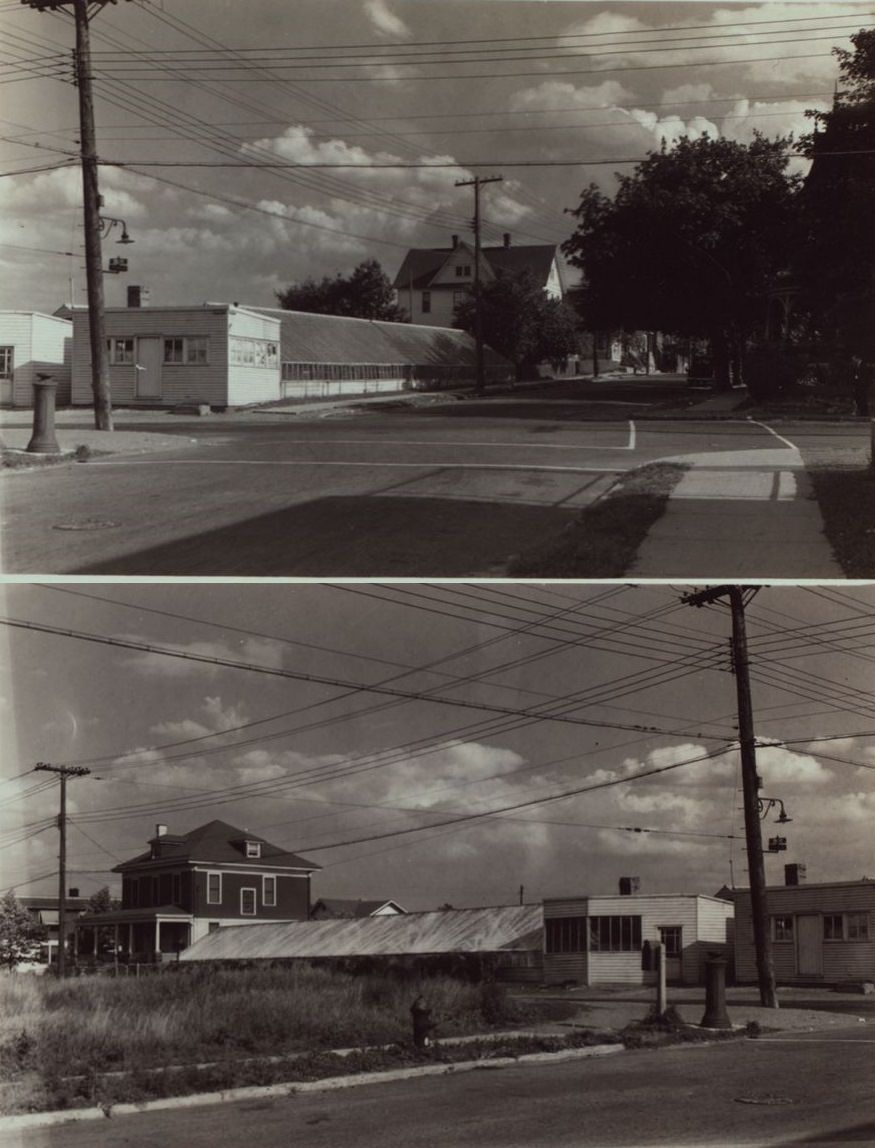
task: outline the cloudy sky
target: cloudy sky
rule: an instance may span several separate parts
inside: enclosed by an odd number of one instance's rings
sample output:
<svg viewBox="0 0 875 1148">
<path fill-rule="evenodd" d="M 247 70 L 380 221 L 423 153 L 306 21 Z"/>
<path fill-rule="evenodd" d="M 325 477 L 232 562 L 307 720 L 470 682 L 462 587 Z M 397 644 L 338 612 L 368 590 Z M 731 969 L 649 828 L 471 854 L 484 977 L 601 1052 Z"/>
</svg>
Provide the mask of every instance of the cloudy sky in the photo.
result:
<svg viewBox="0 0 875 1148">
<path fill-rule="evenodd" d="M 32 768 L 38 762 L 85 764 L 93 772 L 70 783 L 69 880 L 87 894 L 111 881 L 111 866 L 140 852 L 158 820 L 180 833 L 218 817 L 319 862 L 313 895 L 393 897 L 410 909 L 507 903 L 575 892 L 612 892 L 620 876 L 640 876 L 643 890 L 714 893 L 723 883 L 747 884 L 735 725 L 735 684 L 728 668 L 729 613 L 723 605 L 697 610 L 680 602 L 684 586 L 556 585 L 75 584 L 2 586 L 4 618 L 111 639 L 107 645 L 25 628 L 1 627 L 4 782 L 0 839 L 3 886 L 51 894 L 57 865 L 57 780 Z M 806 862 L 809 882 L 875 877 L 870 840 L 875 801 L 875 708 L 870 694 L 875 586 L 833 588 L 763 588 L 748 606 L 748 621 L 763 797 L 780 798 L 793 822 L 779 827 L 769 811 L 762 834 L 787 836 L 787 851 L 767 858 L 767 879 L 781 884 L 785 861 Z"/>
<path fill-rule="evenodd" d="M 130 259 L 128 276 L 106 277 L 107 304 L 123 305 L 127 282 L 148 286 L 154 303 L 179 304 L 213 299 L 271 305 L 276 290 L 309 275 L 347 273 L 364 258 L 375 257 L 393 275 L 409 245 L 447 245 L 451 234 L 470 237 L 472 191 L 454 184 L 477 174 L 504 177 L 484 192 L 485 239 L 492 242 L 508 230 L 518 243 L 561 242 L 570 232 L 568 210 L 591 180 L 607 188 L 660 141 L 705 132 L 748 142 L 756 128 L 771 136 L 806 130 L 805 109 L 827 107 L 838 75 L 832 49 L 869 20 L 868 5 L 849 3 L 581 3 L 571 0 L 319 0 L 139 0 L 108 6 L 92 23 L 98 139 L 105 213 L 126 221 L 136 246 L 117 248 L 118 227 L 104 245 L 104 266 L 118 252 Z M 76 92 L 70 81 L 71 19 L 63 12 L 38 13 L 14 0 L 0 0 L 2 111 L 0 138 L 0 307 L 51 310 L 71 298 L 84 302 L 80 177 L 76 164 Z"/>
</svg>

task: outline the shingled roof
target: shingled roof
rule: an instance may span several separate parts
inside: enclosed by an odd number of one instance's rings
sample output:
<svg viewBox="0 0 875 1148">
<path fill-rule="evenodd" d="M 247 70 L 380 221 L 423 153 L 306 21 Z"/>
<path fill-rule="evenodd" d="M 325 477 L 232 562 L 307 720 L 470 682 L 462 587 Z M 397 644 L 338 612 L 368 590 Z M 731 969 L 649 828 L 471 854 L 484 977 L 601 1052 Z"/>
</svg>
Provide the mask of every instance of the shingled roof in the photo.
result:
<svg viewBox="0 0 875 1148">
<path fill-rule="evenodd" d="M 268 860 L 272 866 L 313 871 L 322 867 L 269 842 L 258 834 L 233 826 L 220 820 L 214 820 L 184 834 L 167 834 L 152 839 L 163 845 L 166 851 L 162 859 L 185 861 L 202 861 L 262 866 Z M 115 866 L 112 872 L 123 872 L 154 860 L 150 850 Z M 246 858 L 244 845 L 246 841 L 261 843 L 260 858 Z"/>
<path fill-rule="evenodd" d="M 508 245 L 491 246 L 481 246 L 481 254 L 496 275 L 520 273 L 529 269 L 539 283 L 545 286 L 556 257 L 557 249 L 554 245 Z M 435 276 L 456 248 L 409 249 L 393 283 L 394 287 L 400 291 L 412 288 L 419 289 L 429 289 Z"/>
</svg>

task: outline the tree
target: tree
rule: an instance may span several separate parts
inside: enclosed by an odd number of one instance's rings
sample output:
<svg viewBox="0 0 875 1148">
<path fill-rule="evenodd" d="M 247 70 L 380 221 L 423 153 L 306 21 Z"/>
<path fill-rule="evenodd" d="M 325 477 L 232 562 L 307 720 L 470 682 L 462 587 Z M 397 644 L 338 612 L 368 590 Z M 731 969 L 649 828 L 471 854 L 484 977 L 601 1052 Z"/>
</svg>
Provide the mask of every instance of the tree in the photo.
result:
<svg viewBox="0 0 875 1148">
<path fill-rule="evenodd" d="M 763 318 L 766 291 L 787 264 L 794 241 L 799 178 L 786 172 L 788 139 L 768 140 L 758 134 L 750 145 L 704 136 L 697 139 L 684 138 L 651 154 L 629 175 L 618 175 L 618 192 L 611 200 L 593 184 L 582 192 L 579 206 L 570 213 L 578 220 L 576 231 L 562 246 L 571 263 L 582 271 L 584 283 L 576 298 L 587 328 L 595 331 L 615 328 L 657 330 L 680 336 L 710 339 L 720 384 L 729 386 L 731 360 L 738 357 L 744 339 Z"/>
<path fill-rule="evenodd" d="M 109 887 L 105 886 L 93 893 L 88 900 L 86 910 L 87 914 L 109 912 L 121 908 L 121 901 L 112 897 Z M 114 932 L 111 926 L 97 926 L 97 953 L 103 953 L 112 949 L 114 941 Z"/>
<path fill-rule="evenodd" d="M 538 363 L 547 360 L 556 364 L 577 350 L 577 319 L 573 310 L 561 301 L 548 297 L 530 270 L 516 274 L 504 274 L 481 286 L 483 340 L 487 345 L 514 363 L 518 380 L 533 372 Z M 472 293 L 455 306 L 454 325 L 473 334 L 476 329 L 476 301 Z"/>
<path fill-rule="evenodd" d="M 390 281 L 377 260 L 369 259 L 359 264 L 348 278 L 337 275 L 333 278 L 327 276 L 319 280 L 308 278 L 275 294 L 282 308 L 291 310 L 392 321 L 406 321 L 406 312 L 395 303 L 395 294 Z"/>
<path fill-rule="evenodd" d="M 875 196 L 875 29 L 864 29 L 851 36 L 853 51 L 834 49 L 840 65 L 840 86 L 829 112 L 810 112 L 815 131 L 801 141 L 801 148 L 813 161 L 803 189 L 802 200 L 806 236 L 793 265 L 800 289 L 799 304 L 810 320 L 813 334 L 835 343 L 847 353 L 857 352 L 870 360 L 875 359 L 875 332 L 871 317 L 875 310 L 875 228 L 871 225 Z"/>
<path fill-rule="evenodd" d="M 27 957 L 35 942 L 39 940 L 44 931 L 31 915 L 19 902 L 11 890 L 0 901 L 0 964 L 11 969 Z"/>
</svg>

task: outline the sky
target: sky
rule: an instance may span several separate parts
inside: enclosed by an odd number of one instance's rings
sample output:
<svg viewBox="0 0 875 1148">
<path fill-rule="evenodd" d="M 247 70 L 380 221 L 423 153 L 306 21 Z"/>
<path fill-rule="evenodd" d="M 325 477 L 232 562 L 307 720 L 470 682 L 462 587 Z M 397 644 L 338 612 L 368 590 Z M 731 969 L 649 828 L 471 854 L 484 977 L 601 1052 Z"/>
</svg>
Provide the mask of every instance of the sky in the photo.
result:
<svg viewBox="0 0 875 1148">
<path fill-rule="evenodd" d="M 115 254 L 130 260 L 127 274 L 105 276 L 106 305 L 123 306 L 128 284 L 148 287 L 152 304 L 189 304 L 211 300 L 273 306 L 276 292 L 309 276 L 348 274 L 364 259 L 375 258 L 393 276 L 409 246 L 449 246 L 452 234 L 471 241 L 472 189 L 455 185 L 476 175 L 502 178 L 483 190 L 484 242 L 495 243 L 507 231 L 515 243 L 562 243 L 574 227 L 569 211 L 591 181 L 608 191 L 649 152 L 686 134 L 750 141 L 756 128 L 770 136 L 807 131 L 806 109 L 828 108 L 839 70 L 831 51 L 871 19 L 870 5 L 851 3 L 581 3 L 568 0 L 300 0 L 130 0 L 105 6 L 91 25 L 100 175 L 105 217 L 124 221 L 135 244 L 120 249 L 121 223 L 109 229 L 104 246 L 104 267 Z M 52 311 L 65 302 L 85 302 L 76 92 L 71 82 L 72 21 L 65 11 L 37 12 L 15 0 L 0 0 L 0 308 Z"/>
<path fill-rule="evenodd" d="M 80 765 L 92 772 L 69 781 L 68 883 L 86 896 L 105 885 L 119 889 L 111 866 L 142 852 L 158 821 L 182 834 L 217 817 L 318 863 L 312 895 L 395 899 L 408 909 L 508 904 L 554 896 L 615 892 L 620 876 L 639 876 L 642 891 L 714 894 L 723 884 L 747 885 L 737 745 L 735 684 L 729 665 L 727 606 L 696 608 L 681 601 L 691 587 L 660 585 L 461 583 L 77 583 L 3 584 L 0 695 L 3 761 L 0 842 L 1 888 L 49 896 L 57 889 L 57 777 L 33 769 L 37 763 Z M 785 862 L 806 863 L 808 882 L 875 878 L 871 828 L 875 805 L 875 707 L 871 695 L 875 585 L 833 587 L 764 586 L 746 608 L 765 837 L 785 836 L 787 851 L 766 855 L 767 881 L 781 885 Z M 790 821 L 779 825 L 780 800 Z"/>
</svg>

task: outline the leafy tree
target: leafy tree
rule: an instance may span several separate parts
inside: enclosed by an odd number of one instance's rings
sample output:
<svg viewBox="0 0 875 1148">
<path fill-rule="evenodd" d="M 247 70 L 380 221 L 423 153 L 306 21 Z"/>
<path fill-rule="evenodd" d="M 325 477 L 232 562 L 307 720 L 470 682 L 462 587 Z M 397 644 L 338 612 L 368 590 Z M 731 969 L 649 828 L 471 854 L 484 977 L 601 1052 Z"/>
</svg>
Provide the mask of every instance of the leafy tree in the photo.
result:
<svg viewBox="0 0 875 1148">
<path fill-rule="evenodd" d="M 802 195 L 806 236 L 794 264 L 802 309 L 809 315 L 814 333 L 836 342 L 848 353 L 859 352 L 864 358 L 875 359 L 875 332 L 871 317 L 875 310 L 875 228 L 872 223 L 875 194 L 875 29 L 864 29 L 850 37 L 854 50 L 834 49 L 840 65 L 841 87 L 829 111 L 809 113 L 814 122 L 814 132 L 800 142 L 803 150 L 813 161 Z"/>
<path fill-rule="evenodd" d="M 86 913 L 106 913 L 121 908 L 121 901 L 112 897 L 109 887 L 104 886 L 93 894 L 87 901 Z M 99 954 L 111 949 L 114 942 L 114 932 L 111 926 L 99 926 L 97 930 L 97 947 Z"/>
<path fill-rule="evenodd" d="M 728 386 L 730 361 L 738 358 L 744 339 L 761 320 L 765 309 L 764 294 L 788 261 L 796 230 L 795 207 L 800 179 L 787 173 L 787 139 L 768 140 L 758 134 L 750 145 L 705 136 L 695 139 L 684 138 L 651 154 L 629 175 L 617 175 L 619 186 L 612 200 L 593 184 L 582 192 L 579 206 L 571 212 L 578 221 L 575 232 L 562 246 L 571 263 L 582 271 L 584 284 L 575 297 L 588 329 L 645 329 L 710 340 L 719 382 Z"/>
<path fill-rule="evenodd" d="M 10 969 L 26 958 L 29 952 L 44 932 L 40 926 L 21 904 L 11 890 L 0 900 L 0 964 Z"/>
<path fill-rule="evenodd" d="M 561 301 L 548 297 L 530 270 L 516 274 L 504 274 L 481 286 L 483 339 L 485 343 L 514 363 L 518 380 L 533 372 L 538 363 L 547 360 L 555 364 L 577 351 L 577 319 L 573 310 Z M 476 301 L 472 293 L 455 306 L 454 325 L 473 334 L 476 329 Z"/>
<path fill-rule="evenodd" d="M 291 310 L 392 321 L 404 321 L 407 313 L 395 303 L 394 290 L 388 277 L 377 260 L 369 259 L 359 264 L 347 279 L 337 274 L 334 278 L 326 276 L 319 280 L 308 278 L 275 294 L 282 308 Z"/>
</svg>

